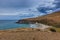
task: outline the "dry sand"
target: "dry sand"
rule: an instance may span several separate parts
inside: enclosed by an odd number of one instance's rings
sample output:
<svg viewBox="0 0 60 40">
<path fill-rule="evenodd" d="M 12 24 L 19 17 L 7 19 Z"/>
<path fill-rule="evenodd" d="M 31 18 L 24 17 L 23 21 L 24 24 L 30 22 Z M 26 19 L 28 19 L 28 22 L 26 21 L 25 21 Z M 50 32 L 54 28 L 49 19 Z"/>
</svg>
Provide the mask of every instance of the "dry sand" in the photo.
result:
<svg viewBox="0 0 60 40">
<path fill-rule="evenodd" d="M 3 31 L 5 30 L 0 30 L 0 40 L 60 40 L 60 33 L 58 32 L 42 32 L 38 29 L 28 28 L 21 28 L 19 29 L 9 30 L 7 30 Z"/>
</svg>

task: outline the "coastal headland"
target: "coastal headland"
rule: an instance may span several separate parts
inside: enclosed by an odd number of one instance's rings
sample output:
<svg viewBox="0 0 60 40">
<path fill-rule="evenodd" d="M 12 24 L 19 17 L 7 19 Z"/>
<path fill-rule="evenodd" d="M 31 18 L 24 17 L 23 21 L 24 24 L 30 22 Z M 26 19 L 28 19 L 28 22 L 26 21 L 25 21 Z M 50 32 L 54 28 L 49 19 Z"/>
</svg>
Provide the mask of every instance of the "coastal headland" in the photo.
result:
<svg viewBox="0 0 60 40">
<path fill-rule="evenodd" d="M 60 11 L 56 12 L 42 16 L 40 16 L 33 18 L 28 18 L 20 20 L 19 20 L 15 23 L 21 24 L 25 24 L 23 23 L 27 24 L 31 24 L 29 23 L 33 24 L 37 22 L 37 23 L 41 23 L 46 25 L 53 26 L 59 28 L 60 28 Z"/>
</svg>

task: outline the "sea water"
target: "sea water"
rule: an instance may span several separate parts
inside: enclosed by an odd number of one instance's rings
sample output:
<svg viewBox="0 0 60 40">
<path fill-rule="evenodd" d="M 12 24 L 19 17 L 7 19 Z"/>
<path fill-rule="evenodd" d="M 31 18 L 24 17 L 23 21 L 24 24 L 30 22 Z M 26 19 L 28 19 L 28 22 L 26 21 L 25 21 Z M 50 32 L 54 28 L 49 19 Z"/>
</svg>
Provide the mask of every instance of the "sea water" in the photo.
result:
<svg viewBox="0 0 60 40">
<path fill-rule="evenodd" d="M 29 28 L 30 27 L 29 24 L 18 24 L 17 25 L 16 20 L 0 20 L 0 30 L 3 30 L 16 28 Z"/>
</svg>

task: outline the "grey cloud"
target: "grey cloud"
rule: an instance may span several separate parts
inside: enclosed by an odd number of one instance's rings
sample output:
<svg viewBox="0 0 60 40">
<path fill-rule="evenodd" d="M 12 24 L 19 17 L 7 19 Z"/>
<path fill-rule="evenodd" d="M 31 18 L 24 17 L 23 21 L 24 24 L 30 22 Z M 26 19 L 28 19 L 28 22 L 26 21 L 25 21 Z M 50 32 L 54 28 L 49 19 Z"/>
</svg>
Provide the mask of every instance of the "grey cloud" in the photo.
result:
<svg viewBox="0 0 60 40">
<path fill-rule="evenodd" d="M 34 3 L 34 0 L 0 0 L 0 7 L 4 7 L 8 8 L 9 7 L 14 7 L 12 8 L 16 7 L 15 8 L 25 7 L 29 7 L 35 5 L 36 1 Z"/>
<path fill-rule="evenodd" d="M 37 9 L 38 11 L 46 14 L 47 13 L 51 13 L 57 11 L 59 8 L 60 10 L 60 1 L 59 0 L 55 0 L 52 4 L 52 5 L 45 6 L 43 5 L 44 6 L 39 6 Z M 53 6 L 54 5 L 56 6 Z M 49 11 L 51 12 L 48 12 Z"/>
</svg>

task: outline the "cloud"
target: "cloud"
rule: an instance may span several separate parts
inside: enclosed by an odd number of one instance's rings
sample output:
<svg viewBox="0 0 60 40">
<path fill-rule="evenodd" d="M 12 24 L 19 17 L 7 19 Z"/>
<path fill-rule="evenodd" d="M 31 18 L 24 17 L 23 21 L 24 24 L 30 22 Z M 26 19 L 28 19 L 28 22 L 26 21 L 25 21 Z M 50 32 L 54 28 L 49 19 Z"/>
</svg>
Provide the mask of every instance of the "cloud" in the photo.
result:
<svg viewBox="0 0 60 40">
<path fill-rule="evenodd" d="M 0 7 L 9 8 L 9 7 L 12 8 L 22 8 L 25 7 L 23 8 L 30 7 L 31 7 L 37 4 L 38 4 L 39 0 L 0 0 Z"/>
<path fill-rule="evenodd" d="M 47 13 L 51 13 L 54 12 L 54 11 L 59 9 L 60 8 L 59 3 L 60 5 L 60 1 L 58 0 L 0 0 L 0 16 L 4 16 L 2 17 L 0 17 L 0 18 L 4 18 L 5 16 L 10 16 L 9 19 L 10 17 L 15 18 L 16 16 L 16 20 L 18 18 L 31 17 L 35 17 L 39 16 L 44 15 Z M 13 16 L 15 17 L 12 17 Z M 8 17 L 6 17 L 6 18 L 7 18 Z"/>
<path fill-rule="evenodd" d="M 19 14 L 10 14 L 6 13 L 2 14 L 4 13 L 0 14 L 1 15 L 7 15 L 5 16 L 9 15 L 13 15 L 14 16 Z"/>
<path fill-rule="evenodd" d="M 40 12 L 44 13 L 48 13 L 48 14 L 53 12 L 60 8 L 60 4 L 59 6 L 60 2 L 59 0 L 51 0 L 49 1 L 44 1 L 47 3 L 42 3 L 45 5 L 42 5 L 38 6 L 37 10 Z"/>
</svg>

